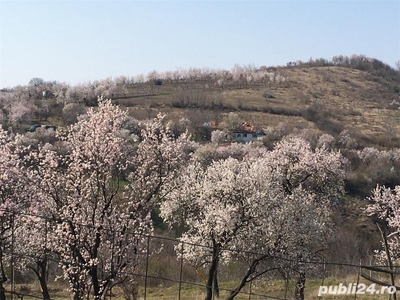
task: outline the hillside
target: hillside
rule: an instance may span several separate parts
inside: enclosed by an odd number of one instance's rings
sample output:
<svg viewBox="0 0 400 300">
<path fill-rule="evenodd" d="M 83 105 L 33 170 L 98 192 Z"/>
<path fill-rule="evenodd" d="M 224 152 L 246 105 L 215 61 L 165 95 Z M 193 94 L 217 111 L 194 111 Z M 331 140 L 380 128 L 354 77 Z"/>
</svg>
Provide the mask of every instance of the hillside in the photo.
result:
<svg viewBox="0 0 400 300">
<path fill-rule="evenodd" d="M 64 126 L 76 119 L 74 115 L 83 113 L 86 107 L 96 105 L 97 97 L 103 95 L 123 107 L 127 107 L 131 115 L 139 120 L 153 117 L 160 112 L 167 113 L 169 119 L 176 120 L 185 117 L 192 122 L 192 131 L 206 123 L 214 123 L 216 128 L 223 129 L 221 123 L 230 112 L 236 112 L 243 121 L 252 122 L 257 128 L 265 130 L 283 123 L 289 132 L 295 128 L 312 130 L 318 134 L 328 133 L 336 137 L 345 129 L 361 148 L 370 145 L 390 148 L 399 145 L 397 134 L 400 128 L 400 72 L 375 59 L 354 55 L 350 57 L 342 56 L 333 57 L 331 61 L 323 59 L 311 60 L 307 62 L 290 62 L 284 67 L 260 67 L 235 65 L 231 70 L 193 69 L 159 73 L 153 71 L 146 76 L 140 75 L 131 78 L 122 76 L 72 86 L 62 83 L 33 78 L 28 85 L 0 91 L 1 124 L 6 128 L 12 127 L 16 130 L 22 132 L 32 124 L 39 123 Z"/>
<path fill-rule="evenodd" d="M 154 116 L 157 112 L 161 111 L 169 114 L 171 118 L 184 116 L 192 110 L 199 110 L 203 114 L 219 114 L 219 119 L 231 111 L 235 111 L 245 120 L 253 122 L 257 126 L 265 129 L 269 126 L 276 126 L 279 122 L 283 122 L 292 127 L 316 129 L 331 134 L 337 134 L 346 129 L 362 143 L 389 146 L 387 139 L 392 139 L 391 135 L 400 130 L 400 115 L 396 105 L 390 105 L 394 101 L 399 101 L 399 94 L 395 88 L 399 83 L 360 70 L 335 66 L 312 67 L 280 68 L 276 70 L 286 78 L 285 82 L 277 84 L 248 84 L 244 87 L 228 86 L 222 88 L 199 83 L 190 83 L 183 87 L 181 84 L 167 83 L 155 87 L 152 95 L 129 97 L 123 99 L 118 97 L 113 101 L 129 108 L 132 115 L 138 118 L 143 118 L 149 115 Z M 269 94 L 271 98 L 263 98 L 265 93 Z"/>
<path fill-rule="evenodd" d="M 342 56 L 333 57 L 330 61 L 323 59 L 311 60 L 307 62 L 291 62 L 283 67 L 260 67 L 235 65 L 231 70 L 193 69 L 159 73 L 155 71 L 143 76 L 108 78 L 102 80 L 70 86 L 64 83 L 45 81 L 40 78 L 33 78 L 28 85 L 0 91 L 0 122 L 4 128 L 12 128 L 16 132 L 24 133 L 33 123 L 45 124 L 63 127 L 76 121 L 76 116 L 83 113 L 90 106 L 95 106 L 99 95 L 112 99 L 113 103 L 127 109 L 132 117 L 141 120 L 155 117 L 159 112 L 166 113 L 176 131 L 182 130 L 179 120 L 184 121 L 195 140 L 206 144 L 210 139 L 211 131 L 218 129 L 228 131 L 229 113 L 235 113 L 236 122 L 248 122 L 267 134 L 263 141 L 270 148 L 283 136 L 291 133 L 300 134 L 315 146 L 322 134 L 329 134 L 328 138 L 335 139 L 331 147 L 340 149 L 352 163 L 347 187 L 350 194 L 364 198 L 377 183 L 393 186 L 400 180 L 389 172 L 391 162 L 376 162 L 381 173 L 362 162 L 355 151 L 371 146 L 383 151 L 400 147 L 400 72 L 375 59 L 355 55 L 350 57 Z M 395 171 L 400 173 L 400 163 L 396 162 Z"/>
</svg>

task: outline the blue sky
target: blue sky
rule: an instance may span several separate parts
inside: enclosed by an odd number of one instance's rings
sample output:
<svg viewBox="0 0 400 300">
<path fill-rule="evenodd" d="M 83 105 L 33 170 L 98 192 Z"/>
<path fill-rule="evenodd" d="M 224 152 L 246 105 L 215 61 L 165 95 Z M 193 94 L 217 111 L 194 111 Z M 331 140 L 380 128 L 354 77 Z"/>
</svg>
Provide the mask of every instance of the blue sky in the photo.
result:
<svg viewBox="0 0 400 300">
<path fill-rule="evenodd" d="M 380 60 L 393 66 L 400 57 L 400 1 L 352 1 L 348 0 L 316 1 L 191 1 L 187 0 L 175 1 L 36 1 L 0 0 L 0 88 L 27 84 L 31 78 L 36 77 L 73 84 L 122 75 L 131 76 L 156 70 L 160 72 L 179 68 L 204 67 L 230 69 L 237 63 L 241 65 L 248 64 L 272 66 L 285 64 L 290 61 L 318 58 L 330 58 L 335 55 L 363 54 Z"/>
</svg>

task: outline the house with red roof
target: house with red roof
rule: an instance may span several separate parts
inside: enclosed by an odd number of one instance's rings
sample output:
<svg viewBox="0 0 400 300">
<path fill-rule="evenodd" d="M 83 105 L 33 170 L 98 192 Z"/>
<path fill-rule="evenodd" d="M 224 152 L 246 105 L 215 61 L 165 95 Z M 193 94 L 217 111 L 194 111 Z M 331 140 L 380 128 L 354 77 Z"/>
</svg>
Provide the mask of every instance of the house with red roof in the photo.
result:
<svg viewBox="0 0 400 300">
<path fill-rule="evenodd" d="M 255 126 L 252 124 L 247 122 L 243 122 L 241 125 L 232 132 L 232 141 L 240 142 L 244 143 L 254 141 L 261 140 L 262 138 L 265 134 L 262 130 L 256 130 Z"/>
</svg>

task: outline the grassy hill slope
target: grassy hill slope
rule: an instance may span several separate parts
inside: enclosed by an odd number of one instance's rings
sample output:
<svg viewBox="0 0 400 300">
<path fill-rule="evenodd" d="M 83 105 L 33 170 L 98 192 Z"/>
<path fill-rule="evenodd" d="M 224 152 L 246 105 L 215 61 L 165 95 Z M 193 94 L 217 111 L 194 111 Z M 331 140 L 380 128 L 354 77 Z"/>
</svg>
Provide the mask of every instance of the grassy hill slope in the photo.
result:
<svg viewBox="0 0 400 300">
<path fill-rule="evenodd" d="M 257 126 L 264 129 L 269 126 L 275 126 L 280 122 L 284 122 L 290 127 L 317 129 L 322 132 L 338 135 L 342 130 L 347 130 L 364 145 L 397 146 L 396 133 L 400 132 L 400 113 L 397 105 L 390 105 L 394 101 L 400 102 L 398 90 L 399 82 L 363 71 L 346 67 L 330 66 L 321 67 L 289 67 L 274 69 L 286 78 L 285 82 L 278 84 L 251 83 L 241 87 L 229 85 L 223 87 L 211 86 L 204 82 L 197 82 L 184 84 L 176 83 L 165 83 L 153 87 L 152 94 L 121 98 L 116 97 L 114 101 L 122 106 L 128 107 L 132 115 L 140 119 L 153 116 L 160 111 L 169 114 L 171 119 L 190 115 L 190 111 L 198 111 L 202 114 L 208 114 L 208 118 L 222 119 L 224 115 L 232 111 L 236 112 L 245 120 L 253 122 Z M 129 90 L 133 94 L 137 93 L 138 87 L 134 86 Z M 269 94 L 268 98 L 263 96 Z"/>
</svg>

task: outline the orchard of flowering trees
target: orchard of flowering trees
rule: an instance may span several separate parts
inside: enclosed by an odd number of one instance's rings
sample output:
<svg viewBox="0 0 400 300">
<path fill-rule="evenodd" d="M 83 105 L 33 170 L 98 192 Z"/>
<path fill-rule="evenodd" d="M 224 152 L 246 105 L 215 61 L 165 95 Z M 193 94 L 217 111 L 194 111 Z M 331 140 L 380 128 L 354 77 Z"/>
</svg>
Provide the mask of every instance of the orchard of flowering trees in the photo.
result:
<svg viewBox="0 0 400 300">
<path fill-rule="evenodd" d="M 164 221 L 184 227 L 180 241 L 204 245 L 210 248 L 184 247 L 183 258 L 197 266 L 208 266 L 207 300 L 212 296 L 212 287 L 218 289 L 217 277 L 219 265 L 241 256 L 245 256 L 250 267 L 229 298 L 234 298 L 244 285 L 264 273 L 265 263 L 274 261 L 276 268 L 286 268 L 273 257 L 284 256 L 298 260 L 310 258 L 324 244 L 329 222 L 329 216 L 332 204 L 342 192 L 345 161 L 339 153 L 328 151 L 324 147 L 312 150 L 309 144 L 300 138 L 288 138 L 277 144 L 272 152 L 261 146 L 234 145 L 218 150 L 219 154 L 205 164 L 200 155 L 192 155 L 199 146 L 191 141 L 186 132 L 177 136 L 165 123 L 163 116 L 133 125 L 126 112 L 111 104 L 110 100 L 100 100 L 98 109 L 92 108 L 74 124 L 59 133 L 53 143 L 40 143 L 34 147 L 25 142 L 26 137 L 1 131 L 1 227 L 0 270 L 3 283 L 7 281 L 6 269 L 11 263 L 23 272 L 33 271 L 40 283 L 44 299 L 50 299 L 47 277 L 49 259 L 57 260 L 61 271 L 59 277 L 67 282 L 74 299 L 90 298 L 103 299 L 111 287 L 130 279 L 129 275 L 135 273 L 145 249 L 145 238 L 154 230 L 150 212 L 159 205 Z M 2 284 L 0 299 L 5 299 L 4 289 Z M 251 250 L 255 255 L 247 256 L 244 250 Z M 17 258 L 11 256 L 13 252 L 21 253 Z"/>
<path fill-rule="evenodd" d="M 344 192 L 348 161 L 340 152 L 333 149 L 336 142 L 333 136 L 323 135 L 312 143 L 303 137 L 275 132 L 277 142 L 268 148 L 261 144 L 226 144 L 224 131 L 213 133 L 213 143 L 201 146 L 193 142 L 183 128 L 187 122 L 182 122 L 180 130 L 175 130 L 162 114 L 151 120 L 139 122 L 108 100 L 100 99 L 98 107 L 88 109 L 87 113 L 79 116 L 73 125 L 50 134 L 40 132 L 21 135 L 0 130 L 0 300 L 5 298 L 5 285 L 10 278 L 9 268 L 35 274 L 45 299 L 51 299 L 48 278 L 50 261 L 58 263 L 57 279 L 66 282 L 74 299 L 104 299 L 113 287 L 128 282 L 134 283 L 134 277 L 148 252 L 147 236 L 153 234 L 154 226 L 151 214 L 158 210 L 165 223 L 176 229 L 180 243 L 175 249 L 178 256 L 187 263 L 206 270 L 206 300 L 218 294 L 220 269 L 235 260 L 246 261 L 246 266 L 227 299 L 234 299 L 246 285 L 261 278 L 274 270 L 302 279 L 313 269 L 303 262 L 313 260 L 332 240 L 332 234 L 335 228 L 332 216 Z M 378 253 L 379 258 L 392 262 L 399 259 L 399 186 L 388 188 L 382 186 L 377 188 L 369 200 L 368 214 L 378 216 L 383 234 L 383 251 Z M 382 151 L 367 147 L 361 151 L 342 147 L 354 156 L 353 160 L 365 165 L 365 176 L 375 176 L 376 166 L 394 164 L 390 172 L 398 174 L 399 150 Z M 236 117 L 231 114 L 230 123 L 236 123 Z M 297 292 L 303 295 L 304 286 Z"/>
</svg>

